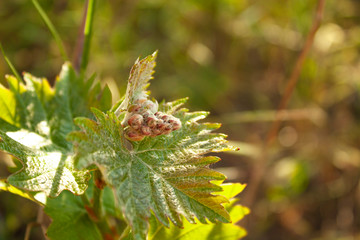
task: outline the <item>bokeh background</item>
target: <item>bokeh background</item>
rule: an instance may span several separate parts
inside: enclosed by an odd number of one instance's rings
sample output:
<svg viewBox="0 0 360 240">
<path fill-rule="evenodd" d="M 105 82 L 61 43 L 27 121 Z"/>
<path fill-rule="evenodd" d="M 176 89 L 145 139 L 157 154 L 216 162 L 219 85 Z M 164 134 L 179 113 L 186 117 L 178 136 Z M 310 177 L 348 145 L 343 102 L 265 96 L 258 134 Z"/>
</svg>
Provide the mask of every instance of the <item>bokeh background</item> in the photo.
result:
<svg viewBox="0 0 360 240">
<path fill-rule="evenodd" d="M 97 2 L 93 39 L 88 74 L 96 72 L 103 85 L 107 84 L 111 87 L 114 102 L 124 93 L 129 70 L 138 56 L 145 56 L 159 49 L 155 78 L 151 86 L 152 95 L 157 99 L 172 100 L 186 96 L 190 97 L 187 107 L 193 110 L 211 110 L 210 120 L 224 123 L 221 131 L 227 133 L 232 144 L 241 148 L 240 152 L 221 155 L 223 161 L 213 166 L 228 176 L 228 181 L 247 183 L 247 189 L 239 196 L 244 204 L 251 208 L 252 213 L 239 223 L 248 229 L 248 240 L 277 239 L 340 239 L 345 240 L 360 239 L 360 125 L 360 98 L 359 94 L 360 64 L 360 2 L 355 0 L 326 1 L 322 24 L 315 37 L 313 46 L 304 64 L 298 83 L 287 108 L 281 116 L 281 126 L 275 141 L 269 148 L 266 160 L 261 159 L 262 145 L 272 123 L 287 82 L 312 24 L 317 2 L 313 0 L 109 0 Z M 53 82 L 63 63 L 58 47 L 33 5 L 27 0 L 1 1 L 0 2 L 0 40 L 8 56 L 19 71 L 30 72 L 36 76 L 46 77 Z M 31 202 L 9 193 L 0 192 L 0 239 L 12 240 L 23 239 L 26 225 L 36 219 L 38 207 Z M 73 54 L 82 17 L 84 1 L 54 0 L 38 0 L 61 35 L 69 56 Z M 0 178 L 8 177 L 7 167 L 12 161 L 2 153 L 0 163 Z M 252 185 L 251 178 L 260 169 L 264 169 L 259 186 Z M 3 58 L 0 58 L 0 76 L 11 73 Z M 35 228 L 31 239 L 41 239 L 41 231 Z M 256 192 L 253 198 L 246 195 L 252 191 Z M 4 76 L 0 80 L 4 85 Z"/>
</svg>

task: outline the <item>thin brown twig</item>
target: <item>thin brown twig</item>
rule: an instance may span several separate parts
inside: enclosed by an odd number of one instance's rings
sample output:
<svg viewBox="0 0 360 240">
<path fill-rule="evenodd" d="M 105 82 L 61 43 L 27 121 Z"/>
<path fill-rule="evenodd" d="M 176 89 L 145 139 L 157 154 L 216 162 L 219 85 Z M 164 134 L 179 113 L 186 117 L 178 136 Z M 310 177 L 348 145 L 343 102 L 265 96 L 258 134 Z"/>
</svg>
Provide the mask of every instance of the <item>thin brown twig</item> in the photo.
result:
<svg viewBox="0 0 360 240">
<path fill-rule="evenodd" d="M 297 59 L 293 70 L 289 78 L 285 89 L 284 94 L 278 107 L 274 122 L 272 124 L 264 142 L 263 149 L 261 156 L 259 160 L 254 167 L 251 174 L 249 182 L 249 187 L 245 196 L 244 201 L 247 206 L 251 206 L 256 196 L 257 192 L 267 168 L 268 158 L 269 160 L 268 152 L 268 148 L 273 142 L 275 138 L 280 127 L 280 115 L 282 111 L 286 108 L 290 99 L 300 75 L 304 62 L 312 46 L 316 33 L 320 26 L 323 16 L 325 0 L 318 0 L 318 2 L 316 10 L 311 29 L 306 39 L 306 41 Z"/>
<path fill-rule="evenodd" d="M 29 240 L 30 238 L 31 230 L 36 226 L 38 226 L 38 223 L 36 222 L 32 222 L 28 224 L 27 225 L 25 233 L 24 240 Z"/>
<path fill-rule="evenodd" d="M 27 225 L 25 233 L 24 240 L 29 240 L 30 238 L 31 233 L 32 229 L 39 226 L 40 227 L 41 227 L 42 232 L 45 239 L 48 239 L 46 235 L 46 227 L 44 221 L 44 217 L 43 206 L 39 206 L 38 210 L 37 217 L 36 221 L 32 222 L 28 224 Z"/>
<path fill-rule="evenodd" d="M 44 237 L 46 239 L 48 239 L 46 234 L 47 230 L 47 229 L 44 213 L 44 208 L 43 206 L 39 206 L 38 211 L 37 220 L 36 220 L 38 224 L 40 224 L 41 229 Z"/>
<path fill-rule="evenodd" d="M 323 16 L 323 11 L 325 3 L 325 0 L 319 0 L 318 3 L 315 16 L 314 18 L 312 27 L 307 37 L 306 41 L 302 50 L 297 60 L 294 68 L 288 81 L 285 89 L 284 94 L 278 107 L 276 119 L 271 126 L 266 138 L 265 142 L 267 146 L 271 145 L 279 129 L 280 125 L 280 121 L 278 117 L 281 111 L 287 107 L 288 103 L 293 92 L 300 75 L 304 62 L 312 46 L 316 33 L 320 26 Z"/>
</svg>

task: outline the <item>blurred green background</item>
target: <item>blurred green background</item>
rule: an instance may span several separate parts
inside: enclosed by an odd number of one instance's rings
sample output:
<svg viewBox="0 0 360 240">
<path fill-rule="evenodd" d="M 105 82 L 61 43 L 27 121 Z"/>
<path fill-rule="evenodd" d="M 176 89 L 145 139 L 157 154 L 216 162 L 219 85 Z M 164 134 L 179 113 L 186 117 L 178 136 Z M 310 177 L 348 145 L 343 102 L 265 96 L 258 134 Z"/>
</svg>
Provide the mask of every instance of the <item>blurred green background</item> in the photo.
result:
<svg viewBox="0 0 360 240">
<path fill-rule="evenodd" d="M 247 183 L 248 187 L 240 196 L 253 212 L 240 223 L 248 229 L 247 239 L 327 239 L 339 239 L 348 240 L 360 238 L 360 126 L 360 98 L 359 94 L 360 54 L 360 2 L 353 0 L 326 1 L 323 22 L 315 37 L 313 47 L 305 62 L 300 78 L 287 109 L 282 116 L 281 127 L 275 143 L 271 146 L 266 163 L 260 161 L 261 146 L 274 118 L 274 113 L 282 97 L 286 83 L 312 24 L 317 1 L 311 0 L 110 0 L 97 2 L 94 30 L 88 75 L 95 72 L 103 84 L 109 84 L 115 101 L 124 93 L 129 70 L 138 56 L 146 56 L 159 49 L 155 78 L 150 88 L 154 98 L 172 100 L 186 96 L 191 97 L 187 106 L 193 110 L 211 110 L 210 120 L 224 123 L 221 131 L 229 135 L 229 141 L 242 149 L 234 154 L 221 154 L 223 160 L 214 166 L 227 175 L 229 181 Z M 19 71 L 30 72 L 36 76 L 46 77 L 53 82 L 63 62 L 57 45 L 30 0 L 4 1 L 0 2 L 0 40 L 8 56 Z M 26 224 L 36 220 L 37 206 L 29 201 L 8 193 L 0 192 L 0 239 L 12 240 L 23 239 Z M 73 54 L 82 17 L 84 1 L 52 0 L 38 0 L 61 35 L 69 56 Z M 247 194 L 253 187 L 250 177 L 259 168 L 259 164 L 264 164 L 265 172 L 254 199 L 246 199 Z M 8 177 L 9 173 L 6 166 L 12 163 L 3 153 L 0 162 L 0 178 Z M 3 58 L 0 58 L 0 76 L 11 73 Z M 41 231 L 35 228 L 31 239 L 41 239 Z M 0 77 L 0 83 L 4 83 L 4 77 Z"/>
</svg>

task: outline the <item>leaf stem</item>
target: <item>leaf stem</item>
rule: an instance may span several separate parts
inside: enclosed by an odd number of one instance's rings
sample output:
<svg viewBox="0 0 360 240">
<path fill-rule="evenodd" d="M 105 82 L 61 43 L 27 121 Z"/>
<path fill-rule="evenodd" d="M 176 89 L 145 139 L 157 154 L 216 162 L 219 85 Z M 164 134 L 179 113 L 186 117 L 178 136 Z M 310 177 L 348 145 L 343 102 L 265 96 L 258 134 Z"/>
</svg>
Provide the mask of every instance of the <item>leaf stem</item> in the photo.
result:
<svg viewBox="0 0 360 240">
<path fill-rule="evenodd" d="M 109 224 L 107 220 L 101 215 L 100 217 L 100 213 L 102 213 L 102 209 L 101 205 L 102 203 L 100 199 L 102 198 L 102 192 L 104 192 L 96 187 L 95 186 L 93 195 L 94 197 L 92 206 L 91 203 L 86 195 L 86 194 L 81 195 L 82 200 L 84 204 L 84 207 L 86 210 L 90 219 L 94 222 L 104 237 L 105 236 L 109 236 L 113 235 L 113 233 Z M 106 239 L 112 239 L 110 238 L 103 238 Z"/>
<path fill-rule="evenodd" d="M 80 195 L 81 198 L 83 203 L 84 203 L 84 206 L 90 206 L 90 202 L 85 192 L 84 194 Z"/>
<path fill-rule="evenodd" d="M 97 169 L 94 173 L 94 181 L 95 185 L 93 193 L 93 209 L 96 216 L 99 220 L 103 218 L 102 203 L 103 189 L 105 185 L 104 181 L 103 181 L 101 172 L 98 170 Z"/>
<path fill-rule="evenodd" d="M 104 239 L 111 239 L 111 240 L 115 239 L 116 233 L 112 232 L 111 228 L 107 220 L 108 219 L 104 219 L 99 222 L 96 223 L 97 227 L 98 227 L 102 234 Z"/>
<path fill-rule="evenodd" d="M 66 53 L 64 45 L 61 39 L 59 34 L 56 30 L 54 26 L 37 0 L 32 0 L 32 2 L 34 6 L 37 10 L 45 23 L 53 36 L 57 44 L 59 49 L 62 56 L 65 61 L 68 61 L 69 59 Z"/>
<path fill-rule="evenodd" d="M 92 208 L 97 219 L 96 223 L 98 227 L 102 233 L 104 237 L 104 239 L 115 239 L 112 237 L 114 234 L 109 224 L 108 219 L 104 218 L 103 205 L 103 204 L 102 200 L 104 191 L 103 190 L 106 185 L 105 181 L 103 179 L 101 172 L 97 168 L 94 173 L 94 184 L 95 186 L 93 191 Z"/>
</svg>

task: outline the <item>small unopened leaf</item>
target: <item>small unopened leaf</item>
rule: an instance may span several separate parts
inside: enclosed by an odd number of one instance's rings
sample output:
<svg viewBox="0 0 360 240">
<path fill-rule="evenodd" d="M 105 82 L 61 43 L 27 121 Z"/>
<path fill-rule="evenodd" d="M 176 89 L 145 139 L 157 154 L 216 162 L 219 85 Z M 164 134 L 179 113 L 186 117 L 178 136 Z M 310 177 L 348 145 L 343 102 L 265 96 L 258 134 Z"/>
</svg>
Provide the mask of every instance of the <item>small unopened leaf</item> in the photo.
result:
<svg viewBox="0 0 360 240">
<path fill-rule="evenodd" d="M 154 52 L 154 53 L 141 60 L 137 59 L 135 63 L 130 72 L 126 93 L 124 100 L 120 105 L 119 110 L 125 110 L 138 99 L 147 98 L 148 94 L 145 89 L 149 86 L 148 82 L 153 78 L 152 75 L 154 72 L 154 68 L 156 64 L 155 60 L 158 52 Z"/>
</svg>

